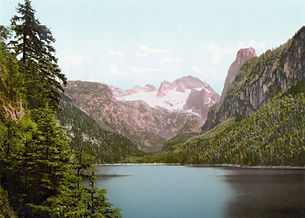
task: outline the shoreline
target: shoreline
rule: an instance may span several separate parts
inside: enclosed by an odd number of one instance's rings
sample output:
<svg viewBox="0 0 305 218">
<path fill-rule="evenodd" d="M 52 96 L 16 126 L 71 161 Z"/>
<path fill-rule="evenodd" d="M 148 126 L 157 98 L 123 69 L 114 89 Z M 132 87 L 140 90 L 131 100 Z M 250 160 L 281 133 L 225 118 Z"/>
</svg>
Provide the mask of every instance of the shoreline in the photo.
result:
<svg viewBox="0 0 305 218">
<path fill-rule="evenodd" d="M 260 165 L 252 166 L 233 164 L 190 164 L 170 163 L 115 163 L 113 164 L 96 164 L 94 165 L 107 166 L 138 166 L 136 165 L 145 166 L 177 166 L 196 167 L 215 168 L 219 167 L 222 168 L 230 168 L 249 169 L 269 169 L 288 170 L 305 170 L 305 166 L 277 166 L 269 165 L 271 166 L 265 165 Z"/>
</svg>

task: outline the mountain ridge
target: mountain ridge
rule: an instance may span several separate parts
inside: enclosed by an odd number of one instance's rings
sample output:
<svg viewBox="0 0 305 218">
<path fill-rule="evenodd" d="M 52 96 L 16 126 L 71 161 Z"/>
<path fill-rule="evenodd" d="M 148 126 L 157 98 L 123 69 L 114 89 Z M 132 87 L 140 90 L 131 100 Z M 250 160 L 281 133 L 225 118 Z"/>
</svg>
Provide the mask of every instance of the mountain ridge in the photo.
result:
<svg viewBox="0 0 305 218">
<path fill-rule="evenodd" d="M 92 118 L 103 122 L 112 129 L 130 139 L 143 150 L 149 151 L 160 150 L 164 143 L 169 139 L 181 132 L 198 131 L 202 125 L 207 113 L 209 107 L 219 100 L 219 97 L 208 85 L 193 77 L 188 77 L 179 79 L 172 83 L 174 88 L 167 89 L 161 88 L 165 93 L 164 97 L 157 97 L 158 90 L 153 86 L 148 84 L 144 87 L 136 86 L 131 89 L 124 91 L 112 86 L 94 82 L 69 81 L 64 93 L 71 99 L 72 103 L 83 111 Z M 183 101 L 178 103 L 181 110 L 169 110 L 165 107 L 160 107 L 160 104 L 153 108 L 147 101 L 148 98 L 137 98 L 121 99 L 140 94 L 144 95 L 147 94 L 154 95 L 155 99 L 160 98 L 166 98 L 168 105 L 175 103 L 172 99 L 168 97 L 168 93 L 175 97 L 184 96 Z M 202 95 L 202 99 L 209 103 L 202 108 L 197 105 L 192 105 L 188 108 L 183 108 L 191 91 L 189 88 L 198 88 L 202 87 L 198 95 Z M 181 101 L 181 99 L 177 98 L 173 100 Z M 192 80 L 195 80 L 195 84 L 192 84 Z"/>
<path fill-rule="evenodd" d="M 298 81 L 305 81 L 305 76 L 304 72 L 305 66 L 304 58 L 305 54 L 305 27 L 302 27 L 293 37 L 284 44 L 273 50 L 268 50 L 259 57 L 255 57 L 245 62 L 239 71 L 234 81 L 229 87 L 223 101 L 219 105 L 215 106 L 209 111 L 207 120 L 203 126 L 203 130 L 206 131 L 213 128 L 218 124 L 226 120 L 230 117 L 245 117 L 256 110 L 269 99 L 276 95 L 279 92 L 285 92 Z"/>
</svg>

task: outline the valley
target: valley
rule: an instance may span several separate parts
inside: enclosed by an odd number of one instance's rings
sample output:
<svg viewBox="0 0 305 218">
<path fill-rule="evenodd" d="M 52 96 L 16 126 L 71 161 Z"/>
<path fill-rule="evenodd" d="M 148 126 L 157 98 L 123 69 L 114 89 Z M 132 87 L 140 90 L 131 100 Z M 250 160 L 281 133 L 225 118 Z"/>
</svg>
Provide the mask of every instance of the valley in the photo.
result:
<svg viewBox="0 0 305 218">
<path fill-rule="evenodd" d="M 159 151 L 167 140 L 180 133 L 190 132 L 195 131 L 199 132 L 201 127 L 206 119 L 209 108 L 219 101 L 219 95 L 206 83 L 204 83 L 197 78 L 189 76 L 178 79 L 172 83 L 166 82 L 162 82 L 158 90 L 151 85 L 147 85 L 143 88 L 138 86 L 128 90 L 123 91 L 114 87 L 99 83 L 76 81 L 69 81 L 64 94 L 70 99 L 71 103 L 77 107 L 93 119 L 104 123 L 107 127 L 128 138 L 142 150 L 147 151 Z"/>
<path fill-rule="evenodd" d="M 137 0 L 119 1 L 61 1 L 15 0 L 1 2 L 0 37 L 0 218 L 34 217 L 55 218 L 75 217 L 128 218 L 276 217 L 304 217 L 305 187 L 305 49 L 304 2 L 294 0 L 290 2 L 273 0 L 260 2 L 228 1 L 141 1 Z"/>
</svg>

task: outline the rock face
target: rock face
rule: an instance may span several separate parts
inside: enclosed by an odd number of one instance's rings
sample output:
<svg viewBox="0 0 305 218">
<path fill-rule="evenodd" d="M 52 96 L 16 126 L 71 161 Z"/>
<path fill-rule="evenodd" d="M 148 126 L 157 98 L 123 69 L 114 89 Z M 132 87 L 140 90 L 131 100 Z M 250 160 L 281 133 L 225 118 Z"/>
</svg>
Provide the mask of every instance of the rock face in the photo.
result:
<svg viewBox="0 0 305 218">
<path fill-rule="evenodd" d="M 189 95 L 183 108 L 184 110 L 191 111 L 197 113 L 202 117 L 201 122 L 202 125 L 206 120 L 209 108 L 213 106 L 215 104 L 219 102 L 220 98 L 215 92 L 211 92 L 210 90 L 213 90 L 207 85 L 206 84 L 206 88 L 199 91 L 195 90 L 197 89 L 192 89 L 191 93 Z"/>
<path fill-rule="evenodd" d="M 286 43 L 274 50 L 269 50 L 259 57 L 250 59 L 242 66 L 233 82 L 229 87 L 223 100 L 219 105 L 215 106 L 209 111 L 207 120 L 203 128 L 204 131 L 212 128 L 218 124 L 226 120 L 230 117 L 238 116 L 245 117 L 257 109 L 269 99 L 278 93 L 286 91 L 294 84 L 299 81 L 305 81 L 305 27 L 302 27 L 295 35 L 295 36 Z"/>
<path fill-rule="evenodd" d="M 93 157 L 95 163 L 110 163 L 117 162 L 123 160 L 129 156 L 136 156 L 142 154 L 142 153 L 135 144 L 125 137 L 111 130 L 106 124 L 92 118 L 75 106 L 67 96 L 63 94 L 57 111 L 57 117 L 62 125 L 66 127 L 67 134 L 71 139 L 70 144 L 73 149 L 77 150 L 81 149 Z"/>
<path fill-rule="evenodd" d="M 225 81 L 223 90 L 221 96 L 221 100 L 222 102 L 227 92 L 228 88 L 235 79 L 237 74 L 239 71 L 242 65 L 248 60 L 254 57 L 256 57 L 256 53 L 254 49 L 254 48 L 251 47 L 249 48 L 240 49 L 237 54 L 236 57 L 235 61 L 232 63 L 227 74 L 226 80 Z"/>
<path fill-rule="evenodd" d="M 129 90 L 123 91 L 117 88 L 98 83 L 75 81 L 70 81 L 65 89 L 65 93 L 74 104 L 87 114 L 96 120 L 99 120 L 105 123 L 112 129 L 125 136 L 137 144 L 143 150 L 160 150 L 165 141 L 182 132 L 193 131 L 199 128 L 202 123 L 203 115 L 206 116 L 209 107 L 219 100 L 219 96 L 206 84 L 195 78 L 187 77 L 189 78 L 182 78 L 172 83 L 167 82 L 163 82 L 158 90 L 153 85 L 147 85 L 143 88 L 137 86 Z M 199 104 L 195 104 L 197 95 L 198 101 L 202 101 L 202 109 Z M 188 95 L 192 92 L 197 94 L 190 96 Z M 173 98 L 182 96 L 182 99 Z M 163 96 L 157 96 L 161 92 Z M 192 84 L 192 80 L 197 81 Z"/>
<path fill-rule="evenodd" d="M 199 116 L 198 122 L 203 124 L 206 119 L 208 110 L 210 107 L 219 101 L 219 96 L 207 83 L 203 82 L 197 78 L 191 76 L 187 76 L 176 80 L 173 82 L 163 81 L 160 86 L 158 90 L 152 85 L 147 85 L 143 88 L 137 86 L 125 91 L 120 90 L 114 87 L 111 88 L 117 100 L 127 102 L 136 101 L 140 100 L 145 102 L 151 107 L 157 109 L 163 109 L 167 110 L 171 112 L 179 111 L 185 113 L 193 113 Z"/>
</svg>

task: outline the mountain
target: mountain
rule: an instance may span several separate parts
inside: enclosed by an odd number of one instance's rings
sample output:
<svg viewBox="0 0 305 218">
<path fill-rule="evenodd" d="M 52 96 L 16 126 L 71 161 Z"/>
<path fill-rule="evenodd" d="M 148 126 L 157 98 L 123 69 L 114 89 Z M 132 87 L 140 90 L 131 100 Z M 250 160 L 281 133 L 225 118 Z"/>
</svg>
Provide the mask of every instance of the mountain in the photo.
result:
<svg viewBox="0 0 305 218">
<path fill-rule="evenodd" d="M 160 153 L 132 159 L 130 161 L 141 162 L 149 162 L 203 164 L 221 164 L 258 165 L 284 165 L 305 166 L 305 160 L 305 48 L 305 27 L 302 27 L 288 42 L 273 50 L 269 50 L 260 56 L 250 58 L 242 65 L 233 82 L 229 86 L 223 101 L 211 108 L 202 133 L 189 133 L 179 135 L 168 141 Z"/>
<path fill-rule="evenodd" d="M 304 81 L 305 77 L 304 73 L 305 65 L 304 59 L 305 53 L 305 27 L 302 27 L 295 35 L 295 36 L 286 43 L 275 49 L 267 51 L 259 57 L 254 57 L 245 62 L 238 72 L 234 80 L 229 87 L 222 101 L 219 105 L 213 107 L 209 112 L 207 120 L 203 127 L 204 132 L 214 127 L 218 124 L 226 120 L 230 117 L 245 117 L 260 108 L 265 103 L 279 92 L 284 92 L 299 81 Z"/>
<path fill-rule="evenodd" d="M 223 90 L 221 96 L 221 101 L 223 100 L 231 83 L 235 80 L 236 76 L 238 73 L 243 64 L 250 59 L 256 57 L 256 53 L 254 49 L 254 48 L 251 47 L 249 48 L 240 49 L 237 54 L 236 57 L 235 61 L 232 63 L 228 71 Z"/>
<path fill-rule="evenodd" d="M 259 109 L 243 120 L 239 120 L 235 118 L 230 118 L 210 130 L 203 133 L 183 134 L 175 137 L 167 142 L 162 152 L 157 155 L 149 155 L 135 159 L 130 159 L 136 162 L 182 163 L 195 164 L 220 164 L 257 165 L 272 165 L 305 166 L 305 160 L 305 83 L 303 82 L 286 93 L 277 95 Z"/>
<path fill-rule="evenodd" d="M 186 113 L 192 113 L 196 114 L 200 116 L 199 122 L 203 124 L 206 119 L 207 113 L 209 108 L 213 105 L 219 101 L 219 97 L 217 93 L 205 82 L 203 82 L 197 78 L 191 76 L 187 76 L 178 79 L 173 82 L 163 81 L 157 90 L 153 85 L 147 84 L 144 88 L 137 86 L 127 90 L 123 91 L 112 86 L 110 87 L 116 99 L 119 101 L 129 102 L 134 101 L 143 101 L 147 103 L 150 107 L 157 109 L 165 109 L 171 112 L 179 111 Z"/>
<path fill-rule="evenodd" d="M 153 151 L 160 150 L 166 141 L 171 138 L 180 133 L 198 130 L 202 124 L 207 115 L 208 108 L 219 100 L 219 96 L 205 83 L 196 78 L 188 76 L 177 80 L 172 83 L 167 82 L 163 82 L 158 90 L 152 85 L 147 85 L 143 87 L 136 86 L 131 89 L 123 91 L 115 87 L 106 85 L 99 83 L 75 81 L 70 81 L 65 89 L 65 93 L 74 105 L 94 119 L 105 123 L 108 127 L 125 136 L 138 145 L 140 149 L 147 151 Z M 198 105 L 194 105 L 194 95 L 190 96 L 191 91 L 199 93 L 199 100 L 203 102 L 200 109 Z"/>
<path fill-rule="evenodd" d="M 72 149 L 79 151 L 85 152 L 91 155 L 94 159 L 94 163 L 112 163 L 120 161 L 124 159 L 129 156 L 137 156 L 143 154 L 138 149 L 136 145 L 127 138 L 117 133 L 112 130 L 105 124 L 94 119 L 89 116 L 84 112 L 75 106 L 67 96 L 63 95 L 60 102 L 59 108 L 57 112 L 57 116 L 60 121 L 62 125 L 66 127 L 67 134 L 71 138 L 71 142 L 70 142 Z"/>
</svg>

